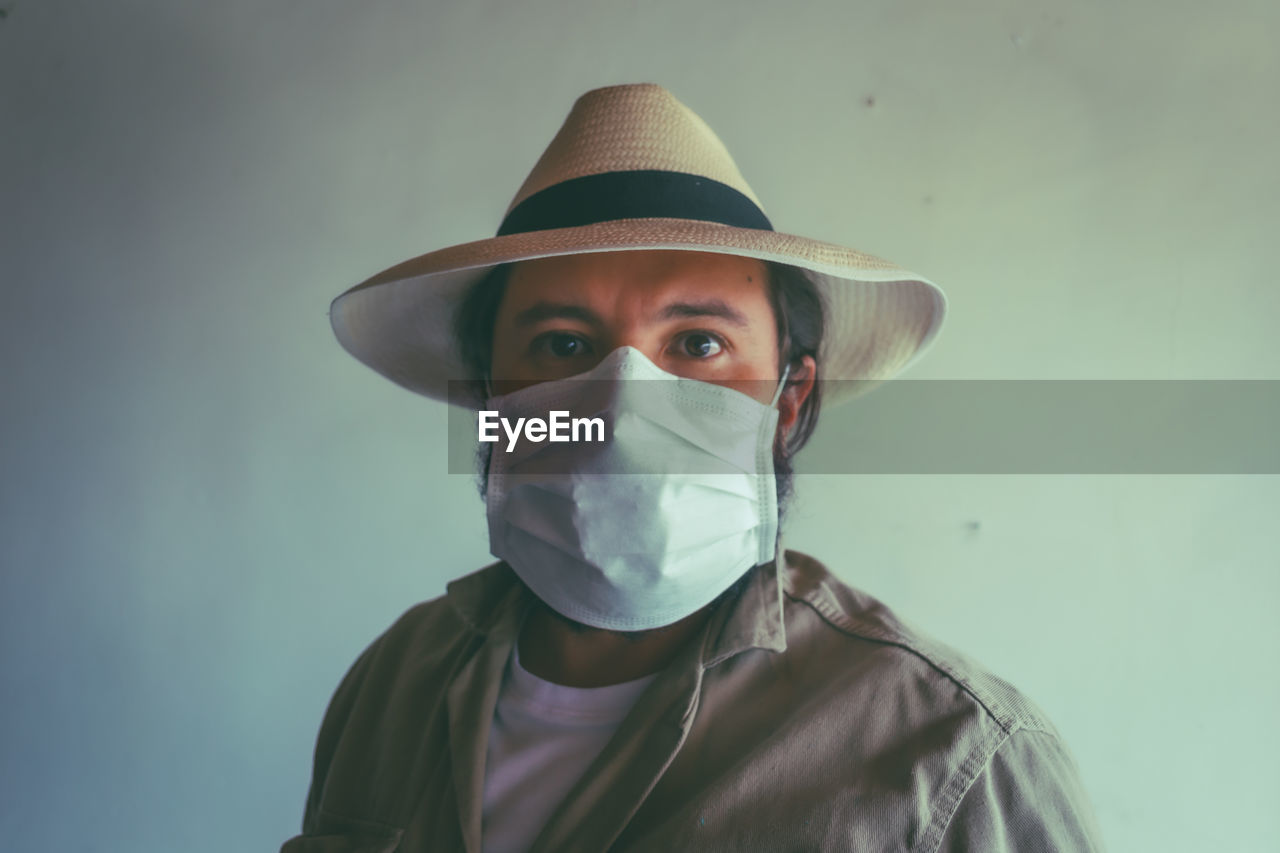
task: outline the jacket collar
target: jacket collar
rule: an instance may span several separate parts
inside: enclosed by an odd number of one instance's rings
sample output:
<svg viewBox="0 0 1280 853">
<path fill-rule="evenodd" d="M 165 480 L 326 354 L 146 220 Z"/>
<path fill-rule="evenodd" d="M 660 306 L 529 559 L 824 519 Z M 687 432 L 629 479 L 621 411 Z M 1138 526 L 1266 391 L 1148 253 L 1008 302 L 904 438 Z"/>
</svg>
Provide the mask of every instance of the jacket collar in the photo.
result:
<svg viewBox="0 0 1280 853">
<path fill-rule="evenodd" d="M 702 657 L 702 668 L 708 668 L 751 648 L 759 648 L 775 652 L 785 650 L 786 645 L 781 578 L 783 574 L 782 557 L 780 552 L 773 562 L 757 566 L 747 578 L 743 588 L 737 596 L 723 602 L 711 619 L 705 636 Z"/>
<path fill-rule="evenodd" d="M 504 562 L 498 562 L 448 583 L 446 589 L 446 599 L 465 624 L 475 633 L 485 635 L 506 620 L 519 617 L 522 608 L 515 606 L 517 600 L 528 594 L 527 589 L 520 583 L 513 570 Z"/>
</svg>

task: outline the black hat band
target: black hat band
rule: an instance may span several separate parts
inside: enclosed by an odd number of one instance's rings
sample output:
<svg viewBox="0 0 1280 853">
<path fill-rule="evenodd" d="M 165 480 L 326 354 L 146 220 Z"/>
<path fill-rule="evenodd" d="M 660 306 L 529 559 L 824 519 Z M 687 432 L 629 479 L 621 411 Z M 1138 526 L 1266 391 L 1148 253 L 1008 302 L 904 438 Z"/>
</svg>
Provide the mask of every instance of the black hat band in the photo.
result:
<svg viewBox="0 0 1280 853">
<path fill-rule="evenodd" d="M 771 223 L 757 205 L 743 193 L 727 185 L 703 176 L 660 170 L 637 170 L 601 173 L 567 180 L 548 187 L 526 198 L 505 217 L 498 231 L 497 236 L 569 227 L 575 227 L 622 219 L 669 218 L 714 222 L 729 226 L 773 231 Z"/>
</svg>

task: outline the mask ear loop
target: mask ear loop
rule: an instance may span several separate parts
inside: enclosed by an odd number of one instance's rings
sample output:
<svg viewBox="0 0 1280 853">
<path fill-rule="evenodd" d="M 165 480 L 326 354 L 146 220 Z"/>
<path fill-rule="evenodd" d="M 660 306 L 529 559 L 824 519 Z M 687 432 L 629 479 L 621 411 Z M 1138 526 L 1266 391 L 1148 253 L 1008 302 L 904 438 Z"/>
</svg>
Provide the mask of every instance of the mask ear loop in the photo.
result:
<svg viewBox="0 0 1280 853">
<path fill-rule="evenodd" d="M 785 389 L 790 370 L 789 362 L 785 367 L 781 378 L 770 405 L 771 408 L 776 408 L 782 394 Z"/>
</svg>

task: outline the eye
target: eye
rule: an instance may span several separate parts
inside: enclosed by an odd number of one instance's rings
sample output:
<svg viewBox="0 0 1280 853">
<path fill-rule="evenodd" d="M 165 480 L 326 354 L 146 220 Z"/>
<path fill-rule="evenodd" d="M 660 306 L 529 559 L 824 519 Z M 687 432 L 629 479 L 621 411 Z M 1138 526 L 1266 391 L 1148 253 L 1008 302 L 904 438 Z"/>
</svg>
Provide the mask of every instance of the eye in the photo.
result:
<svg viewBox="0 0 1280 853">
<path fill-rule="evenodd" d="M 705 359 L 719 354 L 724 348 L 723 344 L 717 336 L 704 332 L 691 332 L 682 336 L 677 344 L 679 354 L 697 359 Z"/>
<path fill-rule="evenodd" d="M 540 336 L 535 341 L 535 347 L 539 348 L 557 358 L 567 359 L 580 357 L 590 352 L 590 344 L 583 338 L 574 334 L 563 332 L 550 332 Z"/>
</svg>

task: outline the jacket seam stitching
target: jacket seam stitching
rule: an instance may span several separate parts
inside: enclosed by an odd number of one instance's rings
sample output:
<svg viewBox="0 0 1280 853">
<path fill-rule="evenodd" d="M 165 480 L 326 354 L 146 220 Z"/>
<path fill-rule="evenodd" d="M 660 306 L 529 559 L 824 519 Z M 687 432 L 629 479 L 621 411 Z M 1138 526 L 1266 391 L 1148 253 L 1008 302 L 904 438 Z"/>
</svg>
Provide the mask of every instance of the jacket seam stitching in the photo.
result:
<svg viewBox="0 0 1280 853">
<path fill-rule="evenodd" d="M 931 853 L 937 853 L 948 830 L 954 821 L 961 803 L 984 772 L 1000 748 L 1010 740 L 1012 732 L 1004 730 L 1002 736 L 996 738 L 994 743 L 989 743 L 990 738 L 983 738 L 970 752 L 940 798 L 939 808 L 935 810 L 933 818 L 921 839 L 919 847 Z"/>
<path fill-rule="evenodd" d="M 814 602 L 796 595 L 790 591 L 785 591 L 787 597 L 812 609 L 822 620 L 835 629 L 846 635 L 899 648 L 915 656 L 940 673 L 976 701 L 1007 736 L 1013 731 L 1013 722 L 1006 723 L 974 689 L 947 667 L 911 645 L 900 635 L 886 631 L 870 630 L 858 630 L 850 626 L 838 624 Z"/>
</svg>

